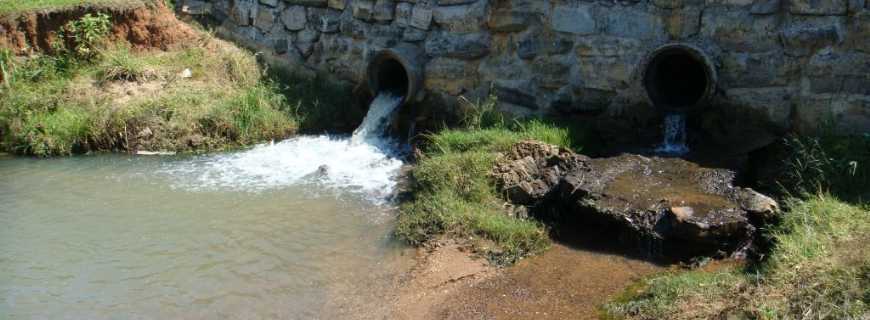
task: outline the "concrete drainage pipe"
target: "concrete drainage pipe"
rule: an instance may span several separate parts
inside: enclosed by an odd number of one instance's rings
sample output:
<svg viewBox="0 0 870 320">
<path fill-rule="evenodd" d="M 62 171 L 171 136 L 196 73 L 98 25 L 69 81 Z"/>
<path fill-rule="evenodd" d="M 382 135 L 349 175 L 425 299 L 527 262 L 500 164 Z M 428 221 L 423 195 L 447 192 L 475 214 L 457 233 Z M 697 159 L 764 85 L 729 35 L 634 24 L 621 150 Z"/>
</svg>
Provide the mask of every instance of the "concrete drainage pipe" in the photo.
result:
<svg viewBox="0 0 870 320">
<path fill-rule="evenodd" d="M 651 101 L 656 107 L 671 111 L 687 111 L 702 107 L 714 93 L 716 87 L 717 77 L 716 71 L 708 56 L 699 49 L 693 46 L 684 44 L 668 44 L 653 51 L 648 57 L 644 66 L 643 85 Z"/>
</svg>

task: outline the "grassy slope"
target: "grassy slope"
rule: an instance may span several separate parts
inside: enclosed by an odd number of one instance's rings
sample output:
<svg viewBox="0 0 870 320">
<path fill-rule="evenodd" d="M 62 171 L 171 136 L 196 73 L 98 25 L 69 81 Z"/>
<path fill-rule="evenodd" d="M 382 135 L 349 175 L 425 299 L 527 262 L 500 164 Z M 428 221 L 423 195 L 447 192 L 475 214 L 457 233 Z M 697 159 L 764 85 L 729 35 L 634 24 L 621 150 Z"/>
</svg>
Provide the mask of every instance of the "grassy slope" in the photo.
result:
<svg viewBox="0 0 870 320">
<path fill-rule="evenodd" d="M 67 57 L 43 56 L 27 60 L 13 59 L 11 77 L 7 86 L 0 87 L 0 148 L 17 153 L 47 156 L 97 150 L 122 150 L 135 147 L 127 144 L 134 140 L 142 142 L 139 148 L 179 151 L 219 149 L 286 137 L 298 127 L 295 117 L 295 101 L 292 105 L 271 82 L 262 79 L 263 75 L 252 54 L 203 33 L 199 40 L 182 49 L 166 52 L 133 52 L 121 45 L 111 45 L 101 50 L 96 61 L 86 62 Z M 185 69 L 191 70 L 191 78 L 178 76 Z"/>
<path fill-rule="evenodd" d="M 430 136 L 424 157 L 413 170 L 414 190 L 414 199 L 401 207 L 396 234 L 414 244 L 420 244 L 440 234 L 447 234 L 467 238 L 487 240 L 486 249 L 491 257 L 498 262 L 509 263 L 522 256 L 541 251 L 549 246 L 549 239 L 544 225 L 532 219 L 518 219 L 505 212 L 503 198 L 499 195 L 489 174 L 499 153 L 507 150 L 515 143 L 529 138 L 567 147 L 576 146 L 577 142 L 584 140 L 582 134 L 554 124 L 537 120 L 516 123 L 512 125 L 474 126 L 468 129 L 444 130 Z"/>
<path fill-rule="evenodd" d="M 81 6 L 91 6 L 112 8 L 125 7 L 137 7 L 155 0 L 0 0 L 0 15 L 23 12 L 41 10 L 55 10 Z"/>
</svg>

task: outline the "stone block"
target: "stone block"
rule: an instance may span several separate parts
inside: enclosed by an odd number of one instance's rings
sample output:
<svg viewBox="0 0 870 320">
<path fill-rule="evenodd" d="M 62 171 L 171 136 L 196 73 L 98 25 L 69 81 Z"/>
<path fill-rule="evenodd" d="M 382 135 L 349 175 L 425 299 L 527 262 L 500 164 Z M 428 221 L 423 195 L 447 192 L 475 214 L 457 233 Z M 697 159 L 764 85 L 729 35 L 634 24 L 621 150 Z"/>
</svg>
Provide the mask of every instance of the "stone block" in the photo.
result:
<svg viewBox="0 0 870 320">
<path fill-rule="evenodd" d="M 632 55 L 636 55 L 644 52 L 642 42 L 636 39 L 609 36 L 599 35 L 592 35 L 577 38 L 576 51 L 578 56 L 584 57 L 588 56 L 617 57 Z"/>
<path fill-rule="evenodd" d="M 804 56 L 811 55 L 823 48 L 830 47 L 841 43 L 844 39 L 839 26 L 831 24 L 826 25 L 806 24 L 804 25 L 796 25 L 788 27 L 782 30 L 780 35 L 782 43 L 786 53 L 793 56 Z"/>
<path fill-rule="evenodd" d="M 567 4 L 563 5 L 559 5 L 555 7 L 550 21 L 552 29 L 556 31 L 582 35 L 596 33 L 596 24 L 593 11 L 593 6 L 588 4 L 578 4 L 570 5 Z"/>
<path fill-rule="evenodd" d="M 483 33 L 459 34 L 447 33 L 443 32 L 431 36 L 427 39 L 424 46 L 427 54 L 433 57 L 447 57 L 468 60 L 480 58 L 488 54 L 490 50 L 491 40 L 490 35 Z"/>
<path fill-rule="evenodd" d="M 373 0 L 356 0 L 352 2 L 352 9 L 353 17 L 360 20 L 369 21 L 373 20 L 374 14 L 374 4 L 375 4 Z"/>
<path fill-rule="evenodd" d="M 497 80 L 493 82 L 494 93 L 498 98 L 499 102 L 503 102 L 535 110 L 539 109 L 533 90 L 534 86 L 529 80 Z"/>
<path fill-rule="evenodd" d="M 486 18 L 486 2 L 479 1 L 471 4 L 447 6 L 438 7 L 434 8 L 432 15 L 435 23 L 446 30 L 453 32 L 475 32 L 481 30 Z"/>
<path fill-rule="evenodd" d="M 279 0 L 259 0 L 259 3 L 273 8 L 277 6 Z"/>
<path fill-rule="evenodd" d="M 750 13 L 757 15 L 767 15 L 774 14 L 778 12 L 782 6 L 782 0 L 756 0 L 750 9 Z"/>
<path fill-rule="evenodd" d="M 271 30 L 276 19 L 274 14 L 272 10 L 267 10 L 266 8 L 262 8 L 257 11 L 257 14 L 254 20 L 254 26 L 263 31 L 267 31 Z"/>
<path fill-rule="evenodd" d="M 454 5 L 467 4 L 477 2 L 481 2 L 483 1 L 475 0 L 438 0 L 438 5 L 443 6 L 449 6 Z"/>
<path fill-rule="evenodd" d="M 403 27 L 409 27 L 413 8 L 413 5 L 409 3 L 405 2 L 401 2 L 396 5 L 395 14 L 395 22 L 398 26 Z"/>
<path fill-rule="evenodd" d="M 568 84 L 568 76 L 572 66 L 570 62 L 560 56 L 553 57 L 547 56 L 541 56 L 534 60 L 534 61 L 531 65 L 531 69 L 534 75 L 535 82 L 542 88 L 557 89 L 562 87 Z"/>
<path fill-rule="evenodd" d="M 734 52 L 724 53 L 721 57 L 722 64 L 719 73 L 720 85 L 725 88 L 748 88 L 782 86 L 793 80 L 796 81 L 801 67 L 799 60 L 785 56 L 781 50 L 758 53 Z"/>
<path fill-rule="evenodd" d="M 517 55 L 522 59 L 531 59 L 541 55 L 549 55 L 564 54 L 570 51 L 574 44 L 571 37 L 556 35 L 544 35 L 537 32 L 530 32 L 521 36 L 517 46 Z"/>
<path fill-rule="evenodd" d="M 815 94 L 841 94 L 864 95 L 870 96 L 870 55 L 861 53 L 846 53 L 824 50 L 810 58 L 809 62 L 806 68 L 808 80 L 810 84 L 810 91 Z"/>
<path fill-rule="evenodd" d="M 282 0 L 289 5 L 298 5 L 312 7 L 326 7 L 327 5 L 327 0 Z"/>
<path fill-rule="evenodd" d="M 281 14 L 281 19 L 286 29 L 292 31 L 296 31 L 304 29 L 307 23 L 307 15 L 306 8 L 302 6 L 290 6 L 285 9 Z"/>
<path fill-rule="evenodd" d="M 664 22 L 661 16 L 647 10 L 642 6 L 625 7 L 617 6 L 600 11 L 602 27 L 605 34 L 614 36 L 640 39 L 657 40 L 667 38 L 666 27 Z"/>
<path fill-rule="evenodd" d="M 414 28 L 405 28 L 402 36 L 402 40 L 408 42 L 417 42 L 425 40 L 429 32 Z"/>
<path fill-rule="evenodd" d="M 311 7 L 307 9 L 307 21 L 318 31 L 324 33 L 334 33 L 339 31 L 339 27 L 341 20 L 341 11 L 325 8 L 319 8 Z"/>
<path fill-rule="evenodd" d="M 532 18 L 531 15 L 525 12 L 514 10 L 493 10 L 490 14 L 487 20 L 487 27 L 493 32 L 519 32 L 527 29 Z"/>
<path fill-rule="evenodd" d="M 579 70 L 578 74 L 581 87 L 609 91 L 617 91 L 627 88 L 632 78 L 632 74 L 638 62 L 639 58 L 635 59 L 619 57 L 610 57 L 602 56 L 600 57 L 587 57 L 581 58 L 578 64 Z"/>
<path fill-rule="evenodd" d="M 373 16 L 374 20 L 382 22 L 388 22 L 393 20 L 395 15 L 396 3 L 392 0 L 376 0 L 374 7 Z"/>
<path fill-rule="evenodd" d="M 429 88 L 435 88 L 446 91 L 448 94 L 457 95 L 465 91 L 477 86 L 478 78 L 477 67 L 475 63 L 463 60 L 447 58 L 435 58 L 428 62 L 425 67 L 425 86 Z"/>
<path fill-rule="evenodd" d="M 789 0 L 789 13 L 797 15 L 846 15 L 847 11 L 847 0 L 826 0 L 822 1 L 816 0 Z"/>
<path fill-rule="evenodd" d="M 327 5 L 330 8 L 340 10 L 344 10 L 346 7 L 346 1 L 348 0 L 328 0 Z"/>
<path fill-rule="evenodd" d="M 724 50 L 746 52 L 765 52 L 778 49 L 780 45 L 777 38 L 778 23 L 775 16 L 753 16 L 749 12 L 741 10 L 733 10 L 722 7 L 706 8 L 702 17 L 700 34 L 704 37 L 711 39 Z"/>
<path fill-rule="evenodd" d="M 796 128 L 800 133 L 809 134 L 817 133 L 821 129 L 819 125 L 831 120 L 836 124 L 833 128 L 836 133 L 843 134 L 852 134 L 861 135 L 867 133 L 867 128 L 870 128 L 870 97 L 860 96 L 841 97 L 837 99 L 833 99 L 828 95 L 819 95 L 817 96 L 805 96 L 798 100 L 795 107 L 796 113 Z"/>
<path fill-rule="evenodd" d="M 433 10 L 427 5 L 422 4 L 418 4 L 413 7 L 411 16 L 410 21 L 410 25 L 415 28 L 423 30 L 429 30 L 432 21 L 433 15 Z"/>
</svg>

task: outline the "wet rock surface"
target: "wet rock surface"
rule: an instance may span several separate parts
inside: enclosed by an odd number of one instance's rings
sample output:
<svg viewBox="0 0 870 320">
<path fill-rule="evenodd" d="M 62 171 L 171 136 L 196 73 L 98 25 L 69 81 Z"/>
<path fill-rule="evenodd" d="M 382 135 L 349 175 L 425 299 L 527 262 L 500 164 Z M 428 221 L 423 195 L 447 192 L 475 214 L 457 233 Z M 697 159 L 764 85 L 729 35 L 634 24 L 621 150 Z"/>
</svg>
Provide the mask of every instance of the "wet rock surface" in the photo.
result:
<svg viewBox="0 0 870 320">
<path fill-rule="evenodd" d="M 701 256 L 740 256 L 750 247 L 757 230 L 755 223 L 772 219 L 779 210 L 776 201 L 751 189 L 734 186 L 736 173 L 728 169 L 706 168 L 682 159 L 653 157 L 629 154 L 608 158 L 594 159 L 554 146 L 527 140 L 516 145 L 500 159 L 493 172 L 498 185 L 513 204 L 527 206 L 532 215 L 561 225 L 562 230 L 592 228 L 613 230 L 613 240 L 623 242 L 639 249 L 650 256 L 686 259 Z"/>
</svg>

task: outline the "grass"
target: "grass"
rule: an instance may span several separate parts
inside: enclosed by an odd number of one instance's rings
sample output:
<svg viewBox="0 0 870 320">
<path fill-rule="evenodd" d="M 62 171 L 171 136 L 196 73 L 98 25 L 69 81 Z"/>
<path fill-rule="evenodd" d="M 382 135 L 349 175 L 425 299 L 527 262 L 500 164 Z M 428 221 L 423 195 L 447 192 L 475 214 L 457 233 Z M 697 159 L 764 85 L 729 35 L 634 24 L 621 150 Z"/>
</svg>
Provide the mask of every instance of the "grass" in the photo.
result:
<svg viewBox="0 0 870 320">
<path fill-rule="evenodd" d="M 41 56 L 33 58 L 4 58 L 4 68 L 11 66 L 6 87 L 0 87 L 0 149 L 14 153 L 41 156 L 65 155 L 94 151 L 162 150 L 183 152 L 219 150 L 287 137 L 298 129 L 296 110 L 300 102 L 288 100 L 275 83 L 265 78 L 253 55 L 204 33 L 199 40 L 184 48 L 167 52 L 159 51 L 134 52 L 122 44 L 103 44 L 95 61 L 85 61 L 67 56 Z M 184 75 L 186 69 L 191 77 Z"/>
<path fill-rule="evenodd" d="M 572 135 L 572 131 L 551 122 L 537 119 L 507 123 L 503 121 L 487 124 L 482 124 L 474 120 L 461 129 L 447 129 L 427 136 L 428 142 L 424 148 L 424 156 L 412 171 L 414 199 L 402 204 L 395 233 L 401 238 L 418 245 L 444 234 L 459 237 L 484 240 L 480 243 L 495 244 L 486 249 L 488 254 L 495 262 L 509 264 L 524 256 L 538 252 L 548 247 L 550 242 L 545 225 L 535 220 L 516 218 L 504 210 L 505 200 L 500 196 L 490 175 L 499 152 L 506 151 L 514 144 L 523 140 L 532 139 L 567 147 L 576 146 L 583 138 Z"/>
<path fill-rule="evenodd" d="M 12 13 L 17 13 L 41 10 L 52 10 L 69 8 L 83 6 L 87 6 L 111 8 L 124 7 L 137 7 L 154 1 L 151 0 L 0 0 L 0 15 L 4 15 Z"/>
<path fill-rule="evenodd" d="M 757 263 L 742 267 L 729 267 L 715 271 L 696 270 L 663 274 L 643 281 L 603 308 L 608 317 L 634 319 L 689 319 L 733 317 L 763 319 L 866 319 L 870 312 L 870 204 L 867 197 L 870 186 L 867 167 L 869 139 L 865 136 L 822 136 L 818 137 L 791 137 L 788 142 L 790 153 L 783 161 L 784 174 L 780 184 L 789 197 L 779 223 L 763 231 L 774 241 L 768 256 Z"/>
<path fill-rule="evenodd" d="M 846 203 L 828 195 L 802 200 L 790 200 L 790 210 L 781 224 L 771 231 L 777 243 L 770 257 L 757 268 L 743 268 L 731 267 L 712 272 L 700 270 L 660 275 L 644 281 L 627 291 L 626 295 L 605 306 L 605 310 L 614 318 L 647 319 L 689 319 L 712 318 L 730 315 L 761 319 L 861 319 L 870 312 L 870 252 L 866 243 L 870 240 L 870 213 L 866 207 Z"/>
</svg>

